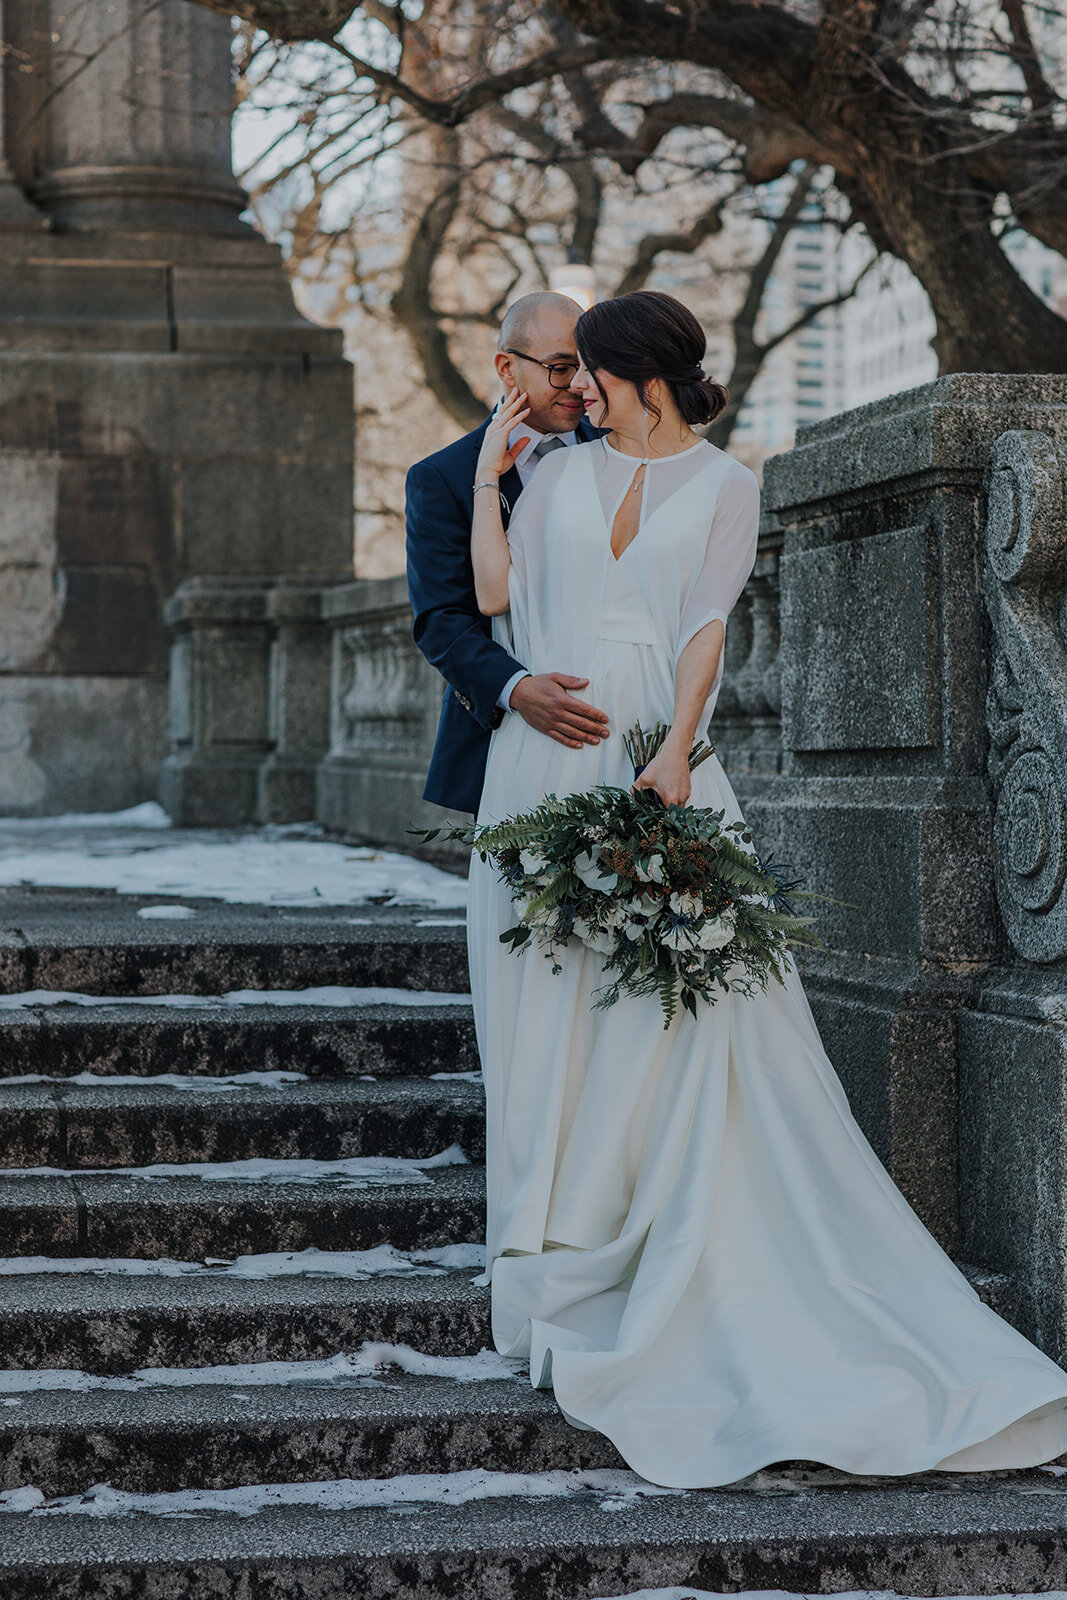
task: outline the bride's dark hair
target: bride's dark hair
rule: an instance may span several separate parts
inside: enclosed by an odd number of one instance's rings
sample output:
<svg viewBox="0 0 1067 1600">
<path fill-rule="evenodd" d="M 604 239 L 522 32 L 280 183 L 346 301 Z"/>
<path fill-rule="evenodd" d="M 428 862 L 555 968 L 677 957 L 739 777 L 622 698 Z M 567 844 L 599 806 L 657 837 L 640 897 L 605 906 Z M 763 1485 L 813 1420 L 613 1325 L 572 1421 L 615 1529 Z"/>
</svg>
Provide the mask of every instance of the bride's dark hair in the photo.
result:
<svg viewBox="0 0 1067 1600">
<path fill-rule="evenodd" d="M 707 376 L 701 364 L 706 348 L 706 337 L 698 320 L 680 301 L 665 293 L 642 289 L 593 305 L 578 318 L 575 335 L 578 351 L 607 405 L 607 398 L 595 375 L 599 368 L 634 384 L 641 403 L 659 420 L 659 410 L 647 400 L 647 383 L 654 378 L 664 381 L 685 423 L 696 427 L 712 422 L 726 408 L 727 388 Z"/>
</svg>

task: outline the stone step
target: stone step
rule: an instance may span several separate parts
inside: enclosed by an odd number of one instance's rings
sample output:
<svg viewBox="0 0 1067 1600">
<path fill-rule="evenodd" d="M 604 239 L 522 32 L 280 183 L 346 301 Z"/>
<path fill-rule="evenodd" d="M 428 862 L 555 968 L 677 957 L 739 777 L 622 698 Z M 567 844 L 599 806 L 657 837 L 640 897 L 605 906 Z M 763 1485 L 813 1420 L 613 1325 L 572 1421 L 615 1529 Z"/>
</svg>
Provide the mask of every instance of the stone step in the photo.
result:
<svg viewBox="0 0 1067 1600">
<path fill-rule="evenodd" d="M 948 1478 L 936 1474 L 899 1483 L 871 1480 L 862 1488 L 833 1474 L 794 1472 L 762 1475 L 732 1488 L 627 1500 L 599 1486 L 558 1499 L 529 1496 L 329 1512 L 312 1507 L 274 1508 L 249 1516 L 160 1517 L 142 1513 L 104 1522 L 88 1515 L 0 1515 L 0 1587 L 6 1600 L 84 1600 L 88 1594 L 114 1600 L 246 1600 L 255 1596 L 357 1597 L 361 1600 L 437 1600 L 446 1594 L 476 1600 L 582 1600 L 673 1584 L 722 1593 L 741 1590 L 828 1591 L 890 1590 L 913 1594 L 1023 1593 L 1067 1587 L 1067 1498 L 1057 1482 L 1041 1474 Z"/>
<path fill-rule="evenodd" d="M 185 1488 L 228 1488 L 257 1482 L 299 1482 L 473 1470 L 532 1472 L 626 1466 L 604 1436 L 568 1425 L 550 1394 L 534 1391 L 526 1378 L 459 1382 L 444 1378 L 403 1376 L 393 1369 L 371 1387 L 273 1387 L 211 1386 L 113 1391 L 27 1393 L 17 1407 L 0 1409 L 0 1490 L 32 1485 L 48 1496 L 83 1493 L 97 1482 L 138 1493 L 167 1492 Z"/>
<path fill-rule="evenodd" d="M 484 1152 L 484 1114 L 481 1084 L 404 1079 L 381 1083 L 350 1079 L 203 1091 L 151 1085 L 91 1086 L 56 1085 L 0 1086 L 0 1150 L 5 1167 L 52 1166 L 66 1168 L 140 1166 L 157 1163 L 233 1161 L 254 1157 L 335 1159 L 363 1155 L 427 1157 L 457 1142 L 474 1158 Z"/>
<path fill-rule="evenodd" d="M 62 1275 L 0 1276 L 0 1350 L 5 1368 L 47 1368 L 117 1374 L 157 1366 L 198 1366 L 274 1360 L 325 1359 L 340 1350 L 356 1350 L 366 1341 L 408 1344 L 432 1354 L 471 1354 L 490 1346 L 489 1289 L 473 1285 L 471 1271 L 361 1279 L 292 1277 L 257 1280 L 211 1274 L 179 1277 L 146 1277 Z"/>
<path fill-rule="evenodd" d="M 63 1077 L 89 1071 L 100 1075 L 150 1075 L 169 1072 L 223 1076 L 245 1071 L 299 1070 L 313 1077 L 370 1074 L 381 1077 L 428 1075 L 435 1072 L 476 1070 L 479 1064 L 470 1007 L 454 1006 L 384 1006 L 343 1008 L 244 1006 L 231 1008 L 83 1007 L 64 1005 L 0 1012 L 0 1078 L 36 1073 Z"/>
<path fill-rule="evenodd" d="M 0 994 L 47 989 L 118 995 L 217 994 L 241 988 L 287 989 L 326 985 L 368 985 L 461 992 L 469 989 L 464 927 L 417 926 L 435 913 L 415 910 L 385 912 L 372 908 L 278 909 L 195 902 L 197 914 L 186 922 L 139 921 L 135 911 L 144 903 L 136 898 L 104 896 L 87 904 L 85 893 L 51 896 L 0 890 Z"/>
<path fill-rule="evenodd" d="M 403 1182 L 354 1190 L 323 1182 L 305 1185 L 173 1177 L 150 1180 L 106 1175 L 0 1177 L 0 1239 L 5 1256 L 172 1258 L 186 1260 L 235 1257 L 240 1254 L 310 1248 L 360 1250 L 388 1241 L 401 1250 L 484 1239 L 484 1172 L 470 1166 L 427 1170 L 427 1182 Z"/>
</svg>

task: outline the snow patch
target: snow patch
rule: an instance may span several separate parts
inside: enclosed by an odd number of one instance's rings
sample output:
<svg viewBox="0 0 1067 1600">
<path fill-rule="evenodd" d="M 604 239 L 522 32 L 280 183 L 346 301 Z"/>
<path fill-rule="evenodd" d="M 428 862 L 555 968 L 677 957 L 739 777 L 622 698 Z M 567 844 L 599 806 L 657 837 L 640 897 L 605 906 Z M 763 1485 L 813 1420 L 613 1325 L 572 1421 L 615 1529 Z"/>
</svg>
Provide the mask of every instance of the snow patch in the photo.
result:
<svg viewBox="0 0 1067 1600">
<path fill-rule="evenodd" d="M 916 1597 L 898 1595 L 896 1591 L 862 1591 L 834 1592 L 828 1595 L 816 1592 L 770 1591 L 741 1591 L 731 1595 L 731 1600 L 916 1600 Z M 612 1597 L 609 1600 L 724 1600 L 720 1593 L 685 1585 L 664 1588 L 646 1589 Z M 1067 1591 L 1049 1591 L 1041 1595 L 994 1596 L 991 1600 L 1067 1600 Z M 947 1600 L 981 1600 L 973 1596 L 952 1596 Z"/>
<path fill-rule="evenodd" d="M 239 990 L 220 995 L 195 995 L 181 994 L 130 996 L 96 995 L 70 991 L 37 990 L 0 995 L 0 1010 L 28 1009 L 67 1004 L 88 1007 L 129 1006 L 198 1009 L 251 1006 L 352 1008 L 364 1006 L 402 1005 L 406 1006 L 471 1005 L 471 995 L 451 992 L 421 991 L 389 987 L 320 986 L 299 990 Z"/>
<path fill-rule="evenodd" d="M 4 819 L 0 824 L 0 886 L 25 885 L 106 890 L 148 898 L 221 900 L 228 903 L 302 907 L 380 904 L 406 905 L 453 913 L 466 907 L 467 879 L 397 851 L 348 846 L 316 838 L 308 827 L 174 832 L 160 807 L 148 804 L 123 813 L 37 819 Z M 39 841 L 32 835 L 40 829 L 47 835 Z"/>
<path fill-rule="evenodd" d="M 431 1183 L 423 1169 L 468 1164 L 470 1160 L 459 1145 L 455 1144 L 429 1158 L 353 1157 L 330 1161 L 310 1158 L 255 1158 L 228 1162 L 160 1163 L 139 1167 L 113 1167 L 66 1169 L 47 1166 L 0 1169 L 0 1179 L 43 1177 L 83 1178 L 96 1175 L 130 1178 L 147 1181 L 175 1178 L 197 1178 L 205 1181 L 303 1185 L 324 1184 L 351 1191 L 400 1183 Z"/>
<path fill-rule="evenodd" d="M 259 1280 L 290 1277 L 334 1278 L 358 1281 L 377 1276 L 437 1275 L 448 1271 L 485 1268 L 485 1247 L 479 1244 L 464 1243 L 404 1252 L 387 1243 L 362 1251 L 327 1251 L 311 1248 L 296 1252 L 277 1252 L 245 1255 L 231 1261 L 211 1257 L 202 1262 L 188 1262 L 169 1259 L 16 1257 L 0 1259 L 0 1276 L 53 1274 L 143 1277 L 215 1276 Z"/>
<path fill-rule="evenodd" d="M 0 1093 L 4 1088 L 44 1083 L 58 1083 L 82 1087 L 163 1087 L 195 1092 L 229 1092 L 233 1089 L 245 1087 L 281 1087 L 293 1083 L 307 1081 L 307 1074 L 286 1070 L 254 1071 L 217 1077 L 168 1073 L 152 1075 L 105 1075 L 83 1072 L 72 1076 L 29 1074 L 0 1078 Z"/>
<path fill-rule="evenodd" d="M 1 825 L 4 832 L 11 830 L 69 830 L 90 828 L 137 829 L 161 830 L 173 827 L 170 818 L 158 803 L 150 801 L 117 812 L 103 813 L 73 813 L 42 817 L 3 817 Z"/>
<path fill-rule="evenodd" d="M 197 916 L 193 908 L 178 904 L 162 904 L 143 907 L 137 910 L 136 914 L 140 919 L 149 920 L 183 920 Z"/>
<path fill-rule="evenodd" d="M 300 1361 L 273 1361 L 188 1368 L 144 1368 L 125 1375 L 102 1375 L 67 1369 L 0 1369 L 0 1394 L 13 1395 L 44 1392 L 141 1391 L 146 1389 L 215 1386 L 240 1388 L 287 1387 L 360 1387 L 376 1381 L 392 1367 L 415 1376 L 447 1378 L 457 1382 L 513 1380 L 521 1375 L 518 1367 L 488 1348 L 470 1356 L 438 1356 L 402 1345 L 366 1341 L 355 1355 L 339 1353 L 329 1358 Z"/>
<path fill-rule="evenodd" d="M 482 1083 L 484 1074 L 479 1070 L 472 1071 L 440 1072 L 430 1075 L 430 1081 L 471 1082 Z"/>
<path fill-rule="evenodd" d="M 331 1511 L 345 1511 L 369 1506 L 384 1507 L 432 1503 L 454 1506 L 489 1498 L 556 1498 L 580 1496 L 598 1499 L 603 1507 L 629 1506 L 642 1497 L 684 1493 L 658 1487 L 625 1470 L 555 1471 L 525 1474 L 474 1470 L 439 1474 L 407 1474 L 385 1479 L 354 1480 L 347 1479 L 313 1483 L 251 1485 L 227 1490 L 185 1490 L 167 1493 L 141 1494 L 119 1491 L 106 1484 L 95 1485 L 85 1493 L 49 1500 L 37 1489 L 25 1487 L 0 1493 L 0 1510 L 38 1515 L 75 1514 L 103 1518 L 136 1514 L 186 1518 L 214 1514 L 248 1516 L 276 1507 L 299 1506 Z"/>
</svg>

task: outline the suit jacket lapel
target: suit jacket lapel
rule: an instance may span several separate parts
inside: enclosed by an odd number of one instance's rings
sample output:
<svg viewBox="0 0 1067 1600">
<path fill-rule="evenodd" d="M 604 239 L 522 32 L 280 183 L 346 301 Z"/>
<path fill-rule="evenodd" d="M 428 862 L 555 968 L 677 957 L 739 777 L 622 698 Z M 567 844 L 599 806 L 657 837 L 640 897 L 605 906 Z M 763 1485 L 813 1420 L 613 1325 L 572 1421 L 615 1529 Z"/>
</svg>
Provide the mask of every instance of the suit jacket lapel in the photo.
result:
<svg viewBox="0 0 1067 1600">
<path fill-rule="evenodd" d="M 503 524 L 506 530 L 509 524 L 510 516 L 522 492 L 522 483 L 517 467 L 512 466 L 500 481 L 502 497 L 501 509 Z M 584 416 L 579 421 L 576 427 L 576 438 L 578 442 L 589 442 L 602 436 L 599 429 L 594 428 Z M 479 445 L 490 418 L 477 432 Z"/>
</svg>

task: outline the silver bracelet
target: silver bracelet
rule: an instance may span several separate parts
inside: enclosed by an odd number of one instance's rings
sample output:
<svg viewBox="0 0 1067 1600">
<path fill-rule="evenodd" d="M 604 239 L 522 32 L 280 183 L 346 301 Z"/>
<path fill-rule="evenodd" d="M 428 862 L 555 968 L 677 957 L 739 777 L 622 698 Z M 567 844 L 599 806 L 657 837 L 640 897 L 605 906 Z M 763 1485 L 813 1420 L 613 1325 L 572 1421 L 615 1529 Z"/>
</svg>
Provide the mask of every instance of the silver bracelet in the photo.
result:
<svg viewBox="0 0 1067 1600">
<path fill-rule="evenodd" d="M 475 494 L 481 489 L 486 488 L 491 488 L 496 489 L 499 494 L 500 488 L 499 481 L 486 480 L 482 482 L 475 484 L 473 490 Z"/>
</svg>

